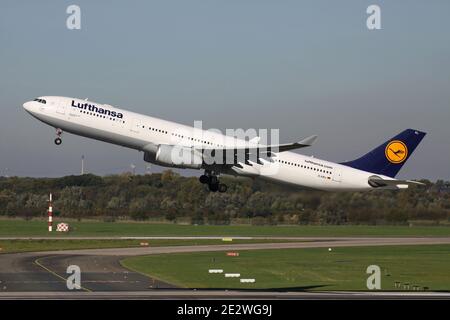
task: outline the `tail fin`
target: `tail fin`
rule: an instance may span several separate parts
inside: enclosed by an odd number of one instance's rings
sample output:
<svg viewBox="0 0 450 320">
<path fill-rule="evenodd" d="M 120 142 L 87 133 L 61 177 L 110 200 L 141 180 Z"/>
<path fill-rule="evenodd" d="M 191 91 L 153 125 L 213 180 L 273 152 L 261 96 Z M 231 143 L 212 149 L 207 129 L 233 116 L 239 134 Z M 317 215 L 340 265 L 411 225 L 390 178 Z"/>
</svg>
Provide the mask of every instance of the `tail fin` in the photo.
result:
<svg viewBox="0 0 450 320">
<path fill-rule="evenodd" d="M 408 129 L 402 132 L 358 159 L 340 164 L 377 174 L 385 175 L 394 178 L 407 160 L 427 133 L 416 130 Z"/>
</svg>

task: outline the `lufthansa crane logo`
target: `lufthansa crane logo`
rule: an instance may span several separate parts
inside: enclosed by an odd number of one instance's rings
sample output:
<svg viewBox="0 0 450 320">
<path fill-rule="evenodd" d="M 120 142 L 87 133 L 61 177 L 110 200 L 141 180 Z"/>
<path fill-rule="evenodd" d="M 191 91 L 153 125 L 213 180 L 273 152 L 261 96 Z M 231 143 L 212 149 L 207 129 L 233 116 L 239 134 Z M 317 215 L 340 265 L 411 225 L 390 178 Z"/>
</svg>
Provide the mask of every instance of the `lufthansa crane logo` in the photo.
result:
<svg viewBox="0 0 450 320">
<path fill-rule="evenodd" d="M 394 141 L 389 142 L 386 147 L 385 152 L 386 157 L 391 163 L 398 164 L 403 162 L 407 159 L 408 151 L 407 146 L 403 142 L 398 140 L 394 140 Z"/>
</svg>

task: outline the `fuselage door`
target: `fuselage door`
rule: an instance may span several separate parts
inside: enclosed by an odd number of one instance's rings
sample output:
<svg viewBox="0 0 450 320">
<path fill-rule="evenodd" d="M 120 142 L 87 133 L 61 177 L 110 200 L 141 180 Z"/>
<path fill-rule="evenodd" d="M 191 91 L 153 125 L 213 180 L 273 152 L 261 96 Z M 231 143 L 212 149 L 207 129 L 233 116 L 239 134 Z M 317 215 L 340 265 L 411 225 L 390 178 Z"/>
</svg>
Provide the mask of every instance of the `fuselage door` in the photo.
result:
<svg viewBox="0 0 450 320">
<path fill-rule="evenodd" d="M 140 119 L 134 118 L 133 119 L 131 123 L 131 127 L 130 129 L 132 132 L 139 133 L 142 126 Z"/>
<path fill-rule="evenodd" d="M 65 105 L 64 101 L 56 101 L 56 113 L 63 115 L 65 115 Z"/>
<path fill-rule="evenodd" d="M 341 182 L 342 180 L 342 174 L 341 170 L 338 169 L 334 169 L 333 172 L 333 178 L 332 176 L 333 181 L 337 182 Z"/>
</svg>

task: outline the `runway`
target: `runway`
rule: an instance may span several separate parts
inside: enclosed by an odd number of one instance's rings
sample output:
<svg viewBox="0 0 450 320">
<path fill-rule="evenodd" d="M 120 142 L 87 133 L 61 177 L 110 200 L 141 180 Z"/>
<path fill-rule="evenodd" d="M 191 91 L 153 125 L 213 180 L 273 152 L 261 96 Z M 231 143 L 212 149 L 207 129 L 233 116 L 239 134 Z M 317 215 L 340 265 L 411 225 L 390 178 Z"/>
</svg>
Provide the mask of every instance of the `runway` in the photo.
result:
<svg viewBox="0 0 450 320">
<path fill-rule="evenodd" d="M 450 237 L 430 238 L 355 238 L 349 237 L 347 238 L 302 238 L 302 242 L 255 243 L 243 244 L 200 245 L 186 246 L 147 247 L 125 248 L 99 249 L 68 250 L 64 251 L 43 252 L 40 254 L 55 255 L 76 255 L 113 256 L 131 256 L 174 253 L 207 252 L 214 251 L 243 250 L 287 249 L 300 248 L 321 248 L 369 246 L 416 245 L 450 244 Z"/>
<path fill-rule="evenodd" d="M 209 245 L 124 248 L 75 250 L 28 253 L 0 254 L 0 299 L 19 299 L 23 298 L 42 299 L 82 299 L 86 298 L 99 299 L 183 299 L 187 298 L 198 299 L 212 298 L 217 299 L 232 299 L 236 298 L 253 299 L 270 299 L 274 298 L 289 299 L 381 299 L 410 299 L 418 298 L 441 299 L 449 299 L 450 295 L 446 293 L 431 293 L 425 292 L 403 293 L 374 293 L 310 292 L 280 292 L 249 290 L 245 291 L 232 290 L 228 291 L 196 290 L 179 289 L 172 285 L 127 269 L 120 264 L 120 260 L 126 257 L 144 255 L 217 251 L 310 248 L 330 248 L 364 246 L 421 245 L 444 244 L 450 244 L 450 237 L 432 238 L 358 238 L 352 237 L 340 238 L 296 238 L 297 242 L 260 243 Z M 74 292 L 67 289 L 66 282 L 67 277 L 66 270 L 69 265 L 78 265 L 82 271 L 82 289 Z"/>
<path fill-rule="evenodd" d="M 148 290 L 154 288 L 174 288 L 174 286 L 129 270 L 121 266 L 120 261 L 123 257 L 121 256 L 103 256 L 62 254 L 52 255 L 37 253 L 19 253 L 17 254 L 10 254 L 0 255 L 0 264 L 1 268 L 0 279 L 0 292 L 17 292 L 22 291 L 41 292 L 67 292 L 66 278 L 70 275 L 66 273 L 68 265 L 78 265 L 82 271 L 82 286 L 81 291 L 89 292 L 96 291 L 127 291 L 131 290 L 136 291 Z"/>
<path fill-rule="evenodd" d="M 330 240 L 328 241 L 347 240 L 363 240 L 388 239 L 409 239 L 404 237 L 363 237 L 359 236 L 349 237 L 307 237 L 285 236 L 287 237 L 279 236 L 74 236 L 59 235 L 55 236 L 26 236 L 0 237 L 0 241 L 3 240 L 222 240 L 226 238 L 234 240 L 279 240 L 302 241 L 323 241 Z M 435 238 L 439 240 L 439 237 L 412 237 L 412 239 L 430 238 L 431 239 Z"/>
</svg>

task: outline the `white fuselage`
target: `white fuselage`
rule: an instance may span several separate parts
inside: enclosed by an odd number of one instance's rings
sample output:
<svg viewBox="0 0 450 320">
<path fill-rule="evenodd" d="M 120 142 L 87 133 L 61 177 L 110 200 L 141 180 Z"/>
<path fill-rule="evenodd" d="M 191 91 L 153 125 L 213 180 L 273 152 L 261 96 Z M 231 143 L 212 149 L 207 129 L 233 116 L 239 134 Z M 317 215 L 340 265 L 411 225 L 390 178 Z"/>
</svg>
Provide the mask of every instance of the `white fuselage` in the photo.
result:
<svg viewBox="0 0 450 320">
<path fill-rule="evenodd" d="M 196 128 L 128 111 L 111 106 L 78 99 L 63 97 L 47 96 L 39 97 L 47 103 L 36 101 L 29 101 L 24 104 L 24 108 L 36 118 L 49 125 L 77 135 L 83 136 L 142 151 L 148 154 L 150 158 L 145 160 L 161 165 L 166 165 L 153 159 L 159 145 L 182 145 L 188 147 L 203 146 L 220 149 L 229 146 L 245 146 L 247 142 L 220 133 Z M 239 168 L 234 168 L 225 173 L 262 178 L 276 182 L 285 183 L 315 189 L 341 191 L 357 191 L 374 189 L 368 184 L 368 179 L 373 173 L 362 171 L 343 165 L 292 152 L 286 151 L 274 154 L 272 162 L 265 161 L 261 164 L 243 165 Z M 83 107 L 84 104 L 95 105 L 97 109 L 93 111 Z M 381 176 L 386 179 L 390 177 Z"/>
</svg>

